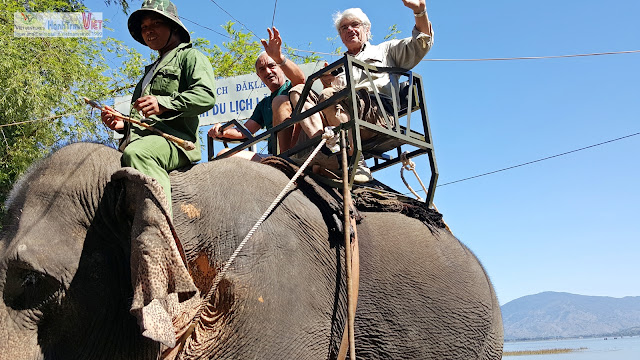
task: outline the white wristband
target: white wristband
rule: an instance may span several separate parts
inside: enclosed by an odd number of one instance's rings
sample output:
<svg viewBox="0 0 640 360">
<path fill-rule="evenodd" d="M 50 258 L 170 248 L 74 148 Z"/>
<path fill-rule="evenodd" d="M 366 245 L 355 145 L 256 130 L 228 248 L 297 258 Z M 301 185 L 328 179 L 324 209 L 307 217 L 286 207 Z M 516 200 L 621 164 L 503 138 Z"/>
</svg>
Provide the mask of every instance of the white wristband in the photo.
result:
<svg viewBox="0 0 640 360">
<path fill-rule="evenodd" d="M 417 18 L 422 17 L 426 15 L 426 7 L 425 10 L 421 11 L 423 12 L 418 13 L 414 13 L 414 16 Z"/>
<path fill-rule="evenodd" d="M 281 66 L 285 64 L 287 60 L 287 58 L 285 57 L 283 57 L 283 61 L 281 63 L 277 63 L 278 66 Z"/>
</svg>

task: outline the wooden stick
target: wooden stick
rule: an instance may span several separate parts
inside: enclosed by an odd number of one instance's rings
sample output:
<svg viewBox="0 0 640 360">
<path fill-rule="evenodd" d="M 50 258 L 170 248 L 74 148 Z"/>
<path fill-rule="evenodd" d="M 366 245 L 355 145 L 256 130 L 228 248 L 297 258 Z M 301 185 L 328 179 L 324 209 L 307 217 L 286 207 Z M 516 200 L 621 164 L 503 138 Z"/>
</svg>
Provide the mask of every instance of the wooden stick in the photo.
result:
<svg viewBox="0 0 640 360">
<path fill-rule="evenodd" d="M 101 106 L 96 102 L 84 96 L 84 101 L 91 106 L 102 111 L 107 112 L 124 121 L 138 125 L 143 127 L 168 140 L 174 143 L 188 151 L 196 149 L 194 143 L 163 132 L 157 129 L 150 125 L 132 118 L 125 116 L 114 111 L 108 109 Z"/>
</svg>

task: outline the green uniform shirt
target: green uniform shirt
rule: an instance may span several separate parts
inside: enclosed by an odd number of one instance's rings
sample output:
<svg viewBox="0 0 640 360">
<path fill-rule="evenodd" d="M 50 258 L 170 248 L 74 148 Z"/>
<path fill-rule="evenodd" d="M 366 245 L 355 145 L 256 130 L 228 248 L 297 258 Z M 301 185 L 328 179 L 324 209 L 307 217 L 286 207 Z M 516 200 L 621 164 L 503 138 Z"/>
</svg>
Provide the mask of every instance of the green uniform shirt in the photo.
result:
<svg viewBox="0 0 640 360">
<path fill-rule="evenodd" d="M 152 76 L 150 83 L 146 88 L 142 90 L 142 80 L 137 84 L 132 97 L 131 117 L 139 120 L 142 116 L 132 107 L 135 100 L 143 96 L 152 95 L 156 97 L 159 104 L 168 110 L 162 114 L 150 116 L 149 124 L 161 131 L 192 142 L 197 146 L 191 152 L 179 147 L 193 163 L 201 160 L 201 152 L 198 133 L 199 120 L 198 115 L 212 108 L 215 102 L 214 72 L 210 62 L 204 54 L 192 47 L 192 43 L 182 43 L 162 57 Z M 128 128 L 128 139 L 125 145 L 143 136 L 152 134 L 152 132 L 132 123 Z M 153 65 L 145 67 L 145 75 L 152 69 Z"/>
</svg>

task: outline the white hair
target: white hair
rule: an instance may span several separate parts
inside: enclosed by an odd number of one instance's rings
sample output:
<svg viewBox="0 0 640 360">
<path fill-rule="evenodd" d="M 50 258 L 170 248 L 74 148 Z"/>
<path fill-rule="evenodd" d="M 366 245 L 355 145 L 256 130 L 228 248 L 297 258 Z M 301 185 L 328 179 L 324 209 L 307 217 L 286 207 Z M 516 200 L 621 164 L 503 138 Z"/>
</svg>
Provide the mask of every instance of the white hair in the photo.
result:
<svg viewBox="0 0 640 360">
<path fill-rule="evenodd" d="M 333 16 L 334 26 L 340 35 L 340 25 L 344 18 L 354 18 L 358 20 L 363 23 L 366 33 L 366 41 L 368 41 L 372 38 L 371 31 L 371 23 L 367 15 L 359 8 L 350 8 L 340 12 L 341 11 L 336 12 Z"/>
<path fill-rule="evenodd" d="M 254 67 L 256 70 L 257 72 L 257 67 L 259 59 L 264 55 L 268 54 L 267 53 L 266 51 L 262 51 L 257 57 L 255 62 Z"/>
</svg>

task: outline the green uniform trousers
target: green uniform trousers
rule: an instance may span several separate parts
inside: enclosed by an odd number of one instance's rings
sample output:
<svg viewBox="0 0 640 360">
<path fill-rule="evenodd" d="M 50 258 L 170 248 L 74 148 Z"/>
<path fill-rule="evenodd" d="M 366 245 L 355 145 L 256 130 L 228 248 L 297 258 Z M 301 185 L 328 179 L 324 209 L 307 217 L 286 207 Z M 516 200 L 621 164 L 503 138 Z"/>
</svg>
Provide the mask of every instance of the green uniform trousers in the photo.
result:
<svg viewBox="0 0 640 360">
<path fill-rule="evenodd" d="M 168 203 L 170 215 L 172 215 L 171 190 L 170 178 L 168 173 L 175 169 L 189 165 L 191 163 L 187 156 L 174 145 L 167 140 L 160 136 L 154 135 L 147 135 L 136 140 L 128 144 L 124 150 L 121 160 L 122 166 L 132 167 L 145 174 L 157 180 L 164 190 Z"/>
</svg>

